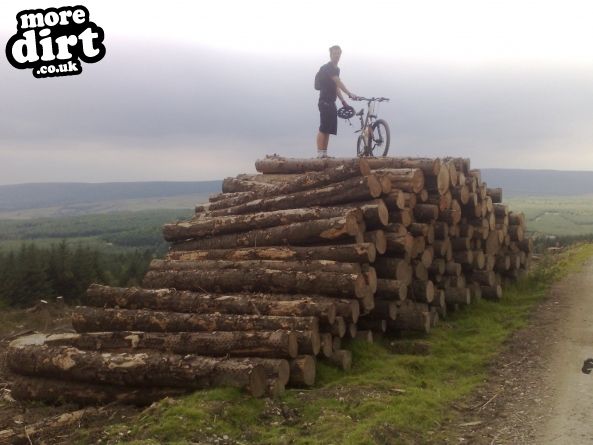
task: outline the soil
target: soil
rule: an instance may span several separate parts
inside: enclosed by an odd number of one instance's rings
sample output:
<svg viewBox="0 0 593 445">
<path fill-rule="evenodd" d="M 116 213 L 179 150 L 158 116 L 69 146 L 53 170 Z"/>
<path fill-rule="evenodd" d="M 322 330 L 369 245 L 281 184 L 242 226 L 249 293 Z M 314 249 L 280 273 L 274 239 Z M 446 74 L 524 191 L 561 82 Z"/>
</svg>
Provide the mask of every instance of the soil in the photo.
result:
<svg viewBox="0 0 593 445">
<path fill-rule="evenodd" d="M 0 438 L 2 430 L 12 430 L 22 434 L 25 430 L 25 426 L 30 426 L 44 419 L 62 414 L 76 411 L 83 408 L 74 404 L 55 406 L 46 405 L 41 403 L 15 401 L 11 396 L 10 389 L 12 376 L 6 365 L 5 357 L 7 348 L 11 340 L 19 336 L 36 332 L 53 333 L 74 332 L 70 322 L 70 309 L 66 305 L 53 302 L 40 303 L 34 307 L 24 310 L 0 310 Z M 139 410 L 133 407 L 113 405 L 96 409 L 90 409 L 80 422 L 63 429 L 58 433 L 36 434 L 9 443 L 23 443 L 27 445 L 31 443 L 52 445 L 73 443 L 72 438 L 81 428 L 86 428 L 89 435 L 99 438 L 107 424 L 121 422 L 137 414 Z"/>
<path fill-rule="evenodd" d="M 446 443 L 469 444 L 535 444 L 576 445 L 593 443 L 593 374 L 582 373 L 584 361 L 593 357 L 593 261 L 589 261 L 579 273 L 571 275 L 554 285 L 542 303 L 535 309 L 528 326 L 512 335 L 503 351 L 491 366 L 491 371 L 485 384 L 461 405 L 456 406 L 459 415 L 454 424 L 445 426 Z"/>
</svg>

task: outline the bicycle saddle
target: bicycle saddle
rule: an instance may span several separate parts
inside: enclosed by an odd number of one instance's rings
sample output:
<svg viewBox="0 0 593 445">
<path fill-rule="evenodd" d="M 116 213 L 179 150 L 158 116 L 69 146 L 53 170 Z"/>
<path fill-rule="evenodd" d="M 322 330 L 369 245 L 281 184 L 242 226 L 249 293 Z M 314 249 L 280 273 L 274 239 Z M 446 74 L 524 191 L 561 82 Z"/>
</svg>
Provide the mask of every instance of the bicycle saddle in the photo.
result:
<svg viewBox="0 0 593 445">
<path fill-rule="evenodd" d="M 352 118 L 355 114 L 355 109 L 351 106 L 345 106 L 340 108 L 337 112 L 337 116 L 343 119 L 348 119 Z"/>
</svg>

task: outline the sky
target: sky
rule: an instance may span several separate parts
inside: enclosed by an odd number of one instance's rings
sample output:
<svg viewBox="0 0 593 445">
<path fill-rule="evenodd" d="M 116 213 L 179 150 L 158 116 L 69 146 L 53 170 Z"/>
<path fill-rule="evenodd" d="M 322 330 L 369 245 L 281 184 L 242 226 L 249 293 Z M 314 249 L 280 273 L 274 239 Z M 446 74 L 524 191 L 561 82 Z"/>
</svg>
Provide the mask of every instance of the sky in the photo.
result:
<svg viewBox="0 0 593 445">
<path fill-rule="evenodd" d="M 104 29 L 106 54 L 100 62 L 84 65 L 81 75 L 36 80 L 30 70 L 15 69 L 0 55 L 0 184 L 83 181 L 208 180 L 254 171 L 254 160 L 273 153 L 296 157 L 314 156 L 319 117 L 313 79 L 320 65 L 328 61 L 328 47 L 338 43 L 342 48 L 341 79 L 355 95 L 390 97 L 390 103 L 381 104 L 377 114 L 389 122 L 392 134 L 390 154 L 405 156 L 469 156 L 475 168 L 523 168 L 593 170 L 593 1 L 366 1 L 225 1 L 116 2 L 87 0 L 71 3 L 54 1 L 4 0 L 0 4 L 0 39 L 4 45 L 16 31 L 16 14 L 22 10 L 81 4 L 88 8 L 91 20 Z M 329 155 L 354 156 L 358 121 L 340 121 L 337 136 L 330 139 Z"/>
</svg>

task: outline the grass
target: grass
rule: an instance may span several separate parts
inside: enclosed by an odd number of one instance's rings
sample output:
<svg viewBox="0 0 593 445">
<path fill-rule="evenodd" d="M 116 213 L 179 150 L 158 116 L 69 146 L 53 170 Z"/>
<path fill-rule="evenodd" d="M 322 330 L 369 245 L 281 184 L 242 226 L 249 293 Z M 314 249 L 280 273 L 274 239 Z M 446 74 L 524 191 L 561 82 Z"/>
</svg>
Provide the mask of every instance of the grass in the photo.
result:
<svg viewBox="0 0 593 445">
<path fill-rule="evenodd" d="M 513 209 L 519 209 L 525 213 L 527 221 L 527 227 L 529 231 L 550 235 L 585 235 L 593 233 L 593 195 L 579 195 L 581 196 L 569 197 L 562 196 L 556 197 L 516 197 L 508 199 L 507 203 Z"/>
<path fill-rule="evenodd" d="M 352 342 L 349 346 L 353 352 L 353 370 L 346 373 L 320 362 L 318 368 L 318 381 L 314 388 L 307 390 L 291 389 L 278 400 L 250 398 L 237 390 L 224 388 L 201 391 L 180 399 L 166 399 L 147 409 L 132 422 L 113 425 L 102 433 L 102 443 L 120 443 L 129 445 L 211 443 L 304 444 L 409 444 L 428 443 L 439 438 L 439 425 L 452 418 L 451 404 L 467 395 L 486 379 L 488 367 L 510 334 L 525 325 L 532 307 L 543 298 L 553 282 L 578 268 L 593 255 L 593 244 L 582 244 L 554 258 L 544 258 L 529 277 L 507 288 L 501 302 L 482 301 L 453 314 L 438 326 L 425 340 L 430 343 L 430 353 L 426 356 L 394 354 L 389 351 L 389 338 L 373 344 Z M 414 341 L 406 338 L 396 341 Z"/>
</svg>

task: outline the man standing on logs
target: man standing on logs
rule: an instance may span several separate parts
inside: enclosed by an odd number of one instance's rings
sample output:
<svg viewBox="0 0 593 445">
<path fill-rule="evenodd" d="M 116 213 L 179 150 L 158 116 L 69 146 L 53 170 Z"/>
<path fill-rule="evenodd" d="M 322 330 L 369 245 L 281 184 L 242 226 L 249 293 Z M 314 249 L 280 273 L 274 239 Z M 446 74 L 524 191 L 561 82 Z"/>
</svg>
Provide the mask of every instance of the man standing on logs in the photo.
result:
<svg viewBox="0 0 593 445">
<path fill-rule="evenodd" d="M 341 54 L 341 49 L 337 44 L 329 48 L 330 54 L 330 61 L 321 67 L 315 78 L 315 86 L 320 92 L 318 106 L 320 113 L 320 125 L 317 137 L 317 143 L 318 157 L 323 158 L 327 157 L 327 150 L 330 134 L 337 135 L 337 110 L 335 102 L 338 96 L 344 106 L 348 106 L 341 92 L 346 93 L 350 99 L 357 97 L 349 91 L 340 79 L 340 71 L 338 64 Z"/>
</svg>

